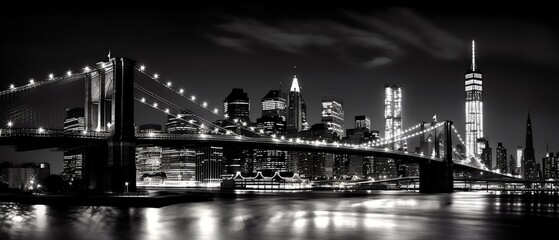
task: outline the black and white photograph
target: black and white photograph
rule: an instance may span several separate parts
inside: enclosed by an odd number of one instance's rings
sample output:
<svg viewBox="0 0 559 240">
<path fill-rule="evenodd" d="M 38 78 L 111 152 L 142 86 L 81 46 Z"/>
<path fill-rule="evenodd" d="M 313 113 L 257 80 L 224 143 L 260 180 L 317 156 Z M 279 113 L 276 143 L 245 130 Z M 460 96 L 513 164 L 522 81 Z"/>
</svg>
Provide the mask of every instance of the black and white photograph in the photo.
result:
<svg viewBox="0 0 559 240">
<path fill-rule="evenodd" d="M 181 4 L 91 2 L 86 5 L 5 6 L 0 24 L 0 240 L 118 239 L 355 239 L 556 239 L 559 216 L 559 18 L 552 4 L 520 4 L 467 1 L 442 4 L 413 3 L 407 4 L 294 1 L 230 2 L 185 2 Z"/>
</svg>

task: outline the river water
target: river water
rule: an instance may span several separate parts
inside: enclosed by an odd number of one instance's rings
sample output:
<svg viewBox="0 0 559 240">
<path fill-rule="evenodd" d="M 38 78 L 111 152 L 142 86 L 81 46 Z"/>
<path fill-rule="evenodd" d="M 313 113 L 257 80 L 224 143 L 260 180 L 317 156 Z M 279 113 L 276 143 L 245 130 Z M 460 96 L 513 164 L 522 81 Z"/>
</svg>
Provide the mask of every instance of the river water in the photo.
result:
<svg viewBox="0 0 559 240">
<path fill-rule="evenodd" d="M 177 204 L 160 208 L 92 207 L 28 205 L 0 203 L 0 239 L 94 239 L 98 240 L 109 239 L 229 239 L 389 239 L 525 239 L 534 238 L 557 239 L 559 232 L 558 195 L 544 195 L 524 194 L 508 195 L 500 193 L 474 192 L 460 192 L 449 194 L 424 194 L 400 191 L 369 191 L 360 193 L 328 192 L 304 192 L 288 193 L 266 192 L 240 192 L 235 197 L 218 195 L 214 201 Z"/>
</svg>

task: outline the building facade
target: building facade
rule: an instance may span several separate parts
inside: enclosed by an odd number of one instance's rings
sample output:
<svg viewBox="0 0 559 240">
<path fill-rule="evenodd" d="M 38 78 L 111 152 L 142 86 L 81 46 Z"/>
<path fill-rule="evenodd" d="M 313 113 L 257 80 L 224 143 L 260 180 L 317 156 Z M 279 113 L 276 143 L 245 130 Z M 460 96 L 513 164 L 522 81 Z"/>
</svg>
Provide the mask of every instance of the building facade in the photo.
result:
<svg viewBox="0 0 559 240">
<path fill-rule="evenodd" d="M 501 173 L 508 173 L 507 153 L 506 147 L 505 149 L 500 141 L 496 149 L 496 165 L 495 169 L 499 171 Z"/>
<path fill-rule="evenodd" d="M 524 150 L 522 146 L 518 146 L 516 150 L 516 165 L 515 163 L 516 169 L 516 174 L 514 175 L 522 176 L 520 177 L 524 178 L 524 171 L 525 173 L 524 166 Z"/>
<path fill-rule="evenodd" d="M 200 146 L 196 148 L 196 181 L 208 183 L 216 183 L 221 182 L 222 176 L 224 174 L 223 161 L 224 154 L 223 153 L 223 147 L 209 146 Z"/>
<path fill-rule="evenodd" d="M 84 108 L 74 108 L 72 109 L 66 109 L 66 118 L 64 122 L 64 131 L 67 132 L 81 132 L 85 130 Z"/>
<path fill-rule="evenodd" d="M 327 128 L 337 135 L 338 138 L 341 138 L 345 136 L 344 123 L 344 116 L 343 103 L 342 101 L 331 96 L 323 96 L 321 100 L 322 100 L 321 106 L 322 106 L 321 122 L 326 124 Z"/>
<path fill-rule="evenodd" d="M 544 180 L 553 179 L 559 179 L 559 152 L 554 156 L 553 152 L 548 152 L 544 158 L 542 159 L 543 167 L 543 178 Z"/>
<path fill-rule="evenodd" d="M 535 153 L 533 145 L 533 135 L 530 115 L 529 113 L 528 115 L 526 127 L 526 138 L 524 151 L 523 155 L 524 159 L 524 168 L 525 172 L 524 175 L 525 179 L 532 180 L 538 179 L 540 170 L 537 165 L 535 157 Z"/>
<path fill-rule="evenodd" d="M 369 130 L 369 132 L 372 128 L 371 127 L 371 122 L 370 117 L 369 117 L 365 115 L 356 115 L 355 118 L 355 127 L 356 129 L 361 128 L 365 128 Z"/>
<path fill-rule="evenodd" d="M 238 122 L 245 123 L 250 123 L 249 111 L 250 113 L 250 102 L 247 93 L 242 89 L 238 88 L 234 88 L 230 94 L 223 100 L 224 106 L 224 111 L 228 119 L 235 121 L 236 118 Z"/>
<path fill-rule="evenodd" d="M 70 182 L 75 181 L 73 180 L 79 179 L 84 180 L 84 165 L 85 161 L 84 156 L 85 150 L 81 149 L 74 149 L 70 150 L 64 151 L 63 158 L 63 168 L 62 177 L 65 181 Z"/>
<path fill-rule="evenodd" d="M 286 130 L 287 118 L 287 99 L 285 98 L 280 90 L 270 90 L 262 99 L 262 114 L 261 118 L 258 118 L 256 122 L 256 128 L 260 130 L 261 128 L 267 135 L 278 134 L 285 134 Z"/>
<path fill-rule="evenodd" d="M 184 111 L 179 114 L 175 116 L 169 115 L 167 117 L 167 121 L 165 125 L 166 129 L 168 133 L 189 134 L 198 133 L 198 128 L 197 126 L 201 124 L 195 120 L 193 114 L 189 112 Z"/>
<path fill-rule="evenodd" d="M 384 113 L 385 121 L 385 139 L 398 138 L 402 133 L 402 89 L 400 85 L 385 85 L 385 109 Z M 400 141 L 395 141 L 389 148 L 396 150 L 407 150 L 407 143 L 405 139 Z"/>
</svg>

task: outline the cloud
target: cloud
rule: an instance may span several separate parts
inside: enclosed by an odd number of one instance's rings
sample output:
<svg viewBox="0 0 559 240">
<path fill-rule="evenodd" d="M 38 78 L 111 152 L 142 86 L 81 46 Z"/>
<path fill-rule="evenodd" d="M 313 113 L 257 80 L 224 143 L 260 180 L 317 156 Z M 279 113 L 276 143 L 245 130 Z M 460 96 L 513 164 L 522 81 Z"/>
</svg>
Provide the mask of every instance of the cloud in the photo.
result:
<svg viewBox="0 0 559 240">
<path fill-rule="evenodd" d="M 209 38 L 216 43 L 221 46 L 234 48 L 240 51 L 245 52 L 250 52 L 250 50 L 247 45 L 248 45 L 248 41 L 241 39 L 226 37 L 217 36 L 213 35 L 210 35 Z"/>
<path fill-rule="evenodd" d="M 364 67 L 373 68 L 371 67 L 376 67 L 388 64 L 392 62 L 392 59 L 391 59 L 387 57 L 375 57 L 375 58 L 369 61 L 364 62 L 363 65 Z"/>
<path fill-rule="evenodd" d="M 220 25 L 217 27 L 224 31 L 234 33 L 245 37 L 257 43 L 284 51 L 294 53 L 306 47 L 315 45 L 318 46 L 325 46 L 333 44 L 335 40 L 327 35 L 316 33 L 302 32 L 284 27 L 279 27 L 268 25 L 262 22 L 252 19 L 235 19 L 234 21 Z"/>
<path fill-rule="evenodd" d="M 354 13 L 345 13 L 350 17 L 362 23 L 367 25 L 372 29 L 379 32 L 392 39 L 400 43 L 409 45 L 426 52 L 434 57 L 449 60 L 453 60 L 459 58 L 463 53 L 466 46 L 462 40 L 456 36 L 438 27 L 433 23 L 410 10 L 406 9 L 396 8 L 378 16 L 367 16 Z"/>
<path fill-rule="evenodd" d="M 345 21 L 341 20 L 336 21 L 323 19 L 299 20 L 280 20 L 264 21 L 253 18 L 243 17 L 229 17 L 229 21 L 214 26 L 210 39 L 219 45 L 236 49 L 245 52 L 257 47 L 277 50 L 294 54 L 304 52 L 311 48 L 316 48 L 332 52 L 332 54 L 364 67 L 377 67 L 392 63 L 412 49 L 423 51 L 436 58 L 450 60 L 460 58 L 465 52 L 465 44 L 459 38 L 437 26 L 432 22 L 410 10 L 397 8 L 373 15 L 364 15 L 351 12 L 344 12 Z"/>
</svg>

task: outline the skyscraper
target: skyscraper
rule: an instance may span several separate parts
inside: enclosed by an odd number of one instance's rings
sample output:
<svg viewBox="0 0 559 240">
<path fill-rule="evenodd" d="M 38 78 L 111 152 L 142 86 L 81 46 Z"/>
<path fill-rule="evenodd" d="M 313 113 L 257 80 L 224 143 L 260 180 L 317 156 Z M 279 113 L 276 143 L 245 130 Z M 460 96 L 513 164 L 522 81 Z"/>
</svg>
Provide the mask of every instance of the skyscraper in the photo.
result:
<svg viewBox="0 0 559 240">
<path fill-rule="evenodd" d="M 485 142 L 484 146 L 485 147 L 481 148 L 482 153 L 481 154 L 481 160 L 487 169 L 492 169 L 492 149 L 489 145 L 489 141 L 483 138 L 483 139 Z"/>
<path fill-rule="evenodd" d="M 522 146 L 518 146 L 517 149 L 516 154 L 517 152 L 516 165 L 516 170 L 515 174 L 520 176 L 523 177 L 524 177 L 524 171 L 525 173 L 524 164 L 524 151 Z"/>
<path fill-rule="evenodd" d="M 356 115 L 355 118 L 355 128 L 365 128 L 369 130 L 370 132 L 371 128 L 371 122 L 370 117 L 369 117 L 365 115 Z"/>
<path fill-rule="evenodd" d="M 531 123 L 530 114 L 528 114 L 526 129 L 526 139 L 524 152 L 523 157 L 524 155 L 524 160 L 525 178 L 528 179 L 537 179 L 538 177 L 539 171 L 537 168 L 534 151 L 533 142 L 533 135 Z"/>
<path fill-rule="evenodd" d="M 306 116 L 306 104 L 305 104 L 301 93 L 301 89 L 299 86 L 298 80 L 296 76 L 294 76 L 290 90 L 288 100 L 287 125 L 287 131 L 290 133 L 298 132 L 304 130 L 305 130 Z"/>
<path fill-rule="evenodd" d="M 465 78 L 465 96 L 466 104 L 465 102 L 466 124 L 466 151 L 468 157 L 479 157 L 481 152 L 476 143 L 477 139 L 484 137 L 483 130 L 483 108 L 482 85 L 482 74 L 479 68 L 477 68 L 475 60 L 475 41 L 472 41 L 472 61 L 471 68 L 466 71 Z"/>
<path fill-rule="evenodd" d="M 553 152 L 547 152 L 545 157 L 542 159 L 543 169 L 543 179 L 548 179 L 550 178 L 555 179 L 559 177 L 557 174 L 558 174 L 558 170 L 557 161 L 559 160 L 559 156 L 554 156 Z"/>
<path fill-rule="evenodd" d="M 280 90 L 270 90 L 262 99 L 262 117 L 257 119 L 257 128 L 263 129 L 266 134 L 284 134 L 286 129 L 286 115 L 287 101 Z"/>
<path fill-rule="evenodd" d="M 323 96 L 321 100 L 322 100 L 322 111 L 321 122 L 326 124 L 327 128 L 337 135 L 338 139 L 345 136 L 344 123 L 344 117 L 343 102 L 331 96 Z"/>
<path fill-rule="evenodd" d="M 308 130 L 310 129 L 310 125 L 307 120 L 307 106 L 305 101 L 302 95 L 301 96 L 301 119 L 302 125 L 301 123 L 302 129 L 303 130 Z"/>
<path fill-rule="evenodd" d="M 221 182 L 221 177 L 224 172 L 223 169 L 223 147 L 209 146 L 199 146 L 196 147 L 195 180 L 208 183 L 212 182 L 215 183 Z"/>
<path fill-rule="evenodd" d="M 223 100 L 224 104 L 224 111 L 228 118 L 233 121 L 236 119 L 241 122 L 246 122 L 246 123 L 250 122 L 249 114 L 250 110 L 250 104 L 249 99 L 247 93 L 243 89 L 239 88 L 234 88 L 230 94 Z"/>
<path fill-rule="evenodd" d="M 502 143 L 500 142 L 499 141 L 498 146 L 496 149 L 496 169 L 500 171 L 502 173 L 506 173 L 508 172 L 507 163 L 507 152 L 506 148 L 504 148 Z"/>
<path fill-rule="evenodd" d="M 279 116 L 285 119 L 286 117 L 286 112 L 285 112 L 287 105 L 287 100 L 284 96 L 284 94 L 280 91 L 282 90 L 270 90 L 262 99 L 262 116 Z"/>
<path fill-rule="evenodd" d="M 517 171 L 516 162 L 516 158 L 515 160 L 513 154 L 511 154 L 508 163 L 508 173 L 509 173 L 514 176 L 517 175 L 518 169 Z"/>
<path fill-rule="evenodd" d="M 489 146 L 489 142 L 487 139 L 483 138 L 478 138 L 476 141 L 476 146 L 479 152 L 480 153 L 475 156 L 479 156 L 480 159 L 482 164 L 489 169 L 491 169 L 491 152 L 487 152 L 487 151 L 491 151 L 491 148 Z"/>
<path fill-rule="evenodd" d="M 402 90 L 400 85 L 385 85 L 385 139 L 389 139 L 396 136 L 396 138 L 402 134 Z M 401 149 L 403 150 L 407 150 L 407 144 L 405 140 L 401 140 L 393 143 L 391 148 L 397 150 Z"/>
</svg>

